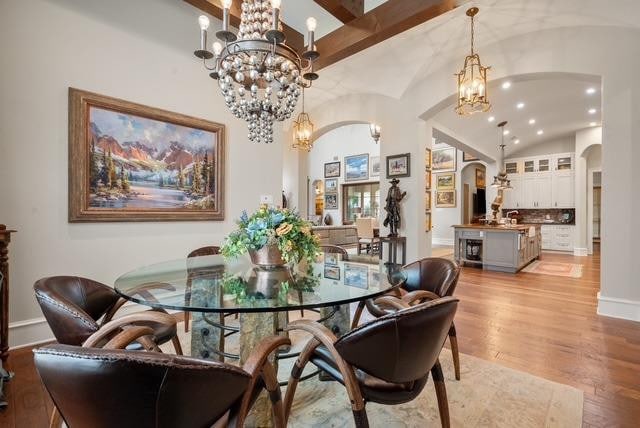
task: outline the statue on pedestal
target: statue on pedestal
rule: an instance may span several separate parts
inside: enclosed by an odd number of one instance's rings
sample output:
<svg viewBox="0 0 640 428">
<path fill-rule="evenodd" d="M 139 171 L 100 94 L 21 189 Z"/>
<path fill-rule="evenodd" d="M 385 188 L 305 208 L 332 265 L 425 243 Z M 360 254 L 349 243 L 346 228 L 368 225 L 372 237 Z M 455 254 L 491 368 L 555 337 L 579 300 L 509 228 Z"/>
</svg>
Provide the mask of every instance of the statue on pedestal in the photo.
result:
<svg viewBox="0 0 640 428">
<path fill-rule="evenodd" d="M 390 228 L 389 238 L 398 236 L 398 229 L 401 223 L 400 210 L 400 201 L 406 196 L 406 192 L 402 192 L 397 186 L 399 180 L 394 178 L 390 182 L 391 186 L 389 189 L 386 199 L 385 211 L 387 211 L 387 215 L 383 223 L 384 226 Z"/>
</svg>

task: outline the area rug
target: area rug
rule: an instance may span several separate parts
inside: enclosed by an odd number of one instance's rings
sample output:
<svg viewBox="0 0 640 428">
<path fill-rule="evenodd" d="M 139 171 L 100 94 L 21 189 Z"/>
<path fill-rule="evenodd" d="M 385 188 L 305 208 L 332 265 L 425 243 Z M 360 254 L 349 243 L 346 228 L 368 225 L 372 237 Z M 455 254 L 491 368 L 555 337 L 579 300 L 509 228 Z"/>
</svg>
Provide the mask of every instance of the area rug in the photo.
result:
<svg viewBox="0 0 640 428">
<path fill-rule="evenodd" d="M 523 269 L 522 272 L 565 277 L 578 278 L 582 277 L 583 264 L 580 264 L 539 261 L 535 261 Z"/>
<path fill-rule="evenodd" d="M 580 390 L 470 356 L 461 354 L 461 381 L 455 381 L 451 353 L 445 347 L 440 357 L 445 377 L 452 427 L 561 427 L 565 428 L 582 426 L 583 394 Z M 322 382 L 315 377 L 299 384 L 293 405 L 288 427 L 347 427 L 354 426 L 348 397 L 343 386 L 335 382 Z M 367 403 L 367 411 L 371 427 L 441 427 L 433 383 L 429 381 L 422 393 L 416 400 L 403 405 L 387 406 L 374 403 Z M 294 359 L 279 361 L 279 379 L 287 380 Z M 299 331 L 291 335 L 294 350 L 299 350 L 309 337 Z M 190 334 L 184 334 L 184 328 L 181 323 L 178 328 L 185 353 L 190 349 Z M 237 334 L 228 338 L 226 350 L 230 352 L 238 352 Z M 165 351 L 172 352 L 169 345 Z M 304 371 L 313 369 L 311 365 Z"/>
</svg>

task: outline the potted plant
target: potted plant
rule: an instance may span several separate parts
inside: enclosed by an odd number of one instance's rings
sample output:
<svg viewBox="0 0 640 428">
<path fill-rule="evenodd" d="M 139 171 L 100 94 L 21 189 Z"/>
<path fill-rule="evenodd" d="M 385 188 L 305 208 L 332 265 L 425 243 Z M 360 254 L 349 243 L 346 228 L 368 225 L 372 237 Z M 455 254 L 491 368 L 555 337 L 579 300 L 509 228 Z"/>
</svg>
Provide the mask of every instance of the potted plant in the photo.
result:
<svg viewBox="0 0 640 428">
<path fill-rule="evenodd" d="M 227 258 L 237 257 L 248 252 L 253 263 L 259 266 L 268 267 L 283 266 L 288 263 L 293 264 L 305 260 L 310 264 L 314 262 L 319 252 L 319 242 L 317 236 L 313 235 L 311 229 L 311 223 L 301 218 L 297 212 L 288 209 L 270 208 L 264 206 L 250 216 L 244 211 L 237 223 L 239 227 L 228 236 L 221 249 L 222 254 Z"/>
</svg>

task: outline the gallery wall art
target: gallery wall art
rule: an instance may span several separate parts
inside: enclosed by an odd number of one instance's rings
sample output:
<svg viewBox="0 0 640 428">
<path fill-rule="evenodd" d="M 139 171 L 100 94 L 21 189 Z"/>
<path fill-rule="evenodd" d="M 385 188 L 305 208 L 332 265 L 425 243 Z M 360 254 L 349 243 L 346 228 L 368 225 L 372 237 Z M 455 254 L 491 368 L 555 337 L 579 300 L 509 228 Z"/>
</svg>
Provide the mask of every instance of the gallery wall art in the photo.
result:
<svg viewBox="0 0 640 428">
<path fill-rule="evenodd" d="M 436 193 L 436 199 L 435 206 L 441 208 L 456 208 L 456 190 L 447 190 L 441 191 L 437 190 Z"/>
<path fill-rule="evenodd" d="M 337 162 L 333 162 L 325 163 L 324 166 L 324 177 L 327 178 L 331 178 L 340 177 L 341 164 L 338 160 Z"/>
<path fill-rule="evenodd" d="M 441 174 L 437 174 L 436 177 L 437 182 L 436 189 L 439 190 L 455 190 L 455 173 L 443 173 Z"/>
<path fill-rule="evenodd" d="M 434 172 L 447 172 L 451 171 L 455 172 L 457 168 L 456 149 L 453 147 L 448 147 L 446 148 L 434 149 L 432 153 L 432 168 Z"/>
<path fill-rule="evenodd" d="M 224 220 L 225 126 L 217 123 L 76 89 L 69 88 L 69 222 L 135 221 Z"/>
<path fill-rule="evenodd" d="M 365 154 L 358 155 L 348 156 L 344 158 L 345 168 L 345 181 L 356 181 L 367 180 L 369 177 L 369 154 Z"/>
<path fill-rule="evenodd" d="M 389 178 L 410 177 L 410 153 L 398 154 L 400 155 L 387 156 L 386 161 L 386 177 Z"/>
</svg>

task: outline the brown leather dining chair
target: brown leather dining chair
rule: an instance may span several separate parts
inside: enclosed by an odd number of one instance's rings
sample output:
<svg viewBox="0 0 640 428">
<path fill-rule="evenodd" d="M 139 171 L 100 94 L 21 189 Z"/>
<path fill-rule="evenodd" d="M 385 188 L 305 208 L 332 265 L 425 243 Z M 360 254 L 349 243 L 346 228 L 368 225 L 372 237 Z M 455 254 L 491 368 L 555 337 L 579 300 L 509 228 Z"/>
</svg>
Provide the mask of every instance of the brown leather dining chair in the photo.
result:
<svg viewBox="0 0 640 428">
<path fill-rule="evenodd" d="M 319 250 L 323 253 L 328 254 L 338 254 L 342 255 L 343 259 L 343 260 L 347 260 L 348 254 L 347 250 L 342 247 L 336 245 L 332 245 L 326 244 L 328 245 L 321 245 Z"/>
<path fill-rule="evenodd" d="M 81 346 L 92 335 L 98 331 L 106 328 L 114 334 L 134 321 L 136 325 L 149 327 L 153 330 L 154 340 L 157 346 L 172 340 L 177 355 L 182 353 L 181 345 L 178 338 L 175 318 L 165 312 L 156 310 L 150 310 L 113 319 L 116 312 L 126 301 L 117 294 L 114 289 L 106 285 L 90 279 L 74 276 L 55 276 L 38 280 L 34 285 L 35 296 L 48 323 L 57 341 L 62 344 Z M 139 292 L 142 295 L 148 295 L 151 288 L 156 287 L 166 287 L 162 284 L 151 284 L 147 287 L 142 287 Z M 132 347 L 139 348 L 139 344 Z"/>
<path fill-rule="evenodd" d="M 187 256 L 187 258 L 190 258 L 206 256 L 211 256 L 220 254 L 220 246 L 204 246 L 196 249 L 190 252 Z M 191 275 L 188 276 L 186 285 L 185 296 L 186 304 L 188 301 L 191 297 L 192 279 Z M 189 327 L 191 316 L 190 312 L 184 312 L 184 329 L 185 333 L 189 331 Z"/>
<path fill-rule="evenodd" d="M 375 301 L 401 310 L 364 324 L 339 338 L 323 325 L 307 320 L 293 321 L 286 330 L 302 330 L 312 335 L 292 369 L 285 397 L 285 414 L 288 419 L 297 386 L 306 364 L 310 362 L 344 385 L 350 400 L 356 427 L 369 427 L 365 406 L 366 402 L 394 405 L 412 401 L 422 392 L 431 373 L 435 387 L 442 427 L 449 427 L 449 413 L 443 374 L 438 359 L 456 310 L 458 300 L 450 296 L 427 302 L 411 307 L 405 302 L 392 296 L 385 296 Z"/>
<path fill-rule="evenodd" d="M 404 266 L 403 271 L 406 276 L 406 280 L 399 290 L 403 300 L 411 305 L 447 296 L 452 296 L 457 285 L 460 273 L 460 268 L 456 262 L 443 258 L 432 257 L 422 259 Z M 452 322 L 448 335 L 450 342 L 456 380 L 460 380 L 460 368 L 458 344 L 455 323 Z M 352 327 L 357 326 L 364 305 L 371 314 L 376 317 L 386 315 L 388 311 L 375 305 L 373 301 L 367 301 L 357 307 Z"/>
<path fill-rule="evenodd" d="M 34 350 L 36 368 L 57 409 L 51 421 L 51 427 L 60 428 L 63 420 L 69 428 L 105 428 L 109 427 L 132 428 L 152 427 L 157 428 L 181 427 L 185 428 L 243 426 L 247 415 L 259 393 L 266 388 L 273 407 L 274 425 L 278 428 L 284 428 L 284 412 L 275 370 L 267 357 L 278 348 L 290 344 L 289 338 L 273 336 L 265 339 L 254 349 L 242 368 L 228 364 L 154 352 L 136 352 L 119 349 L 89 348 L 57 344 Z M 119 334 L 128 334 L 132 338 L 151 333 L 149 328 L 135 327 Z M 128 341 L 124 339 L 111 346 L 124 347 Z"/>
</svg>

